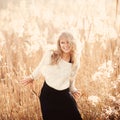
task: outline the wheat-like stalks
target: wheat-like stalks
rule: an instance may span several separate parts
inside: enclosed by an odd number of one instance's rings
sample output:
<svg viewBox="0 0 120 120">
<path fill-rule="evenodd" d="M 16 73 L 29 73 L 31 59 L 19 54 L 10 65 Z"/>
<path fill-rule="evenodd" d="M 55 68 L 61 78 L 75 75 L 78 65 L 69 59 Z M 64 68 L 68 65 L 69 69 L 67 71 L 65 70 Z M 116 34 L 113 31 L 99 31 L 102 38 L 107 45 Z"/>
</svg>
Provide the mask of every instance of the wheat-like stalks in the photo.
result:
<svg viewBox="0 0 120 120">
<path fill-rule="evenodd" d="M 83 46 L 80 59 L 81 63 L 76 79 L 76 84 L 77 88 L 81 91 L 81 95 L 77 102 L 80 112 L 84 120 L 120 120 L 120 94 L 119 96 L 120 88 L 120 42 L 119 33 L 120 35 L 119 8 L 120 4 L 119 0 L 109 2 L 104 0 L 100 0 L 96 1 L 92 0 L 79 1 L 79 0 L 67 2 L 63 0 L 57 2 L 54 0 L 47 1 L 46 3 L 41 0 L 33 0 L 28 2 L 23 0 L 19 2 L 15 2 L 11 1 L 5 9 L 1 9 L 0 14 L 0 44 L 0 107 L 1 105 L 0 114 L 0 120 L 42 120 L 42 116 L 40 107 L 39 98 L 40 90 L 42 86 L 43 82 L 43 78 L 39 78 L 39 80 L 35 81 L 32 86 L 23 87 L 19 82 L 24 77 L 28 75 L 32 72 L 39 62 L 43 55 L 43 49 L 47 48 L 45 46 L 48 42 L 52 47 L 55 42 L 56 43 L 58 31 L 69 30 L 77 35 L 79 41 L 81 41 Z M 4 7 L 7 4 L 2 3 Z M 69 10 L 65 7 L 68 6 Z"/>
</svg>

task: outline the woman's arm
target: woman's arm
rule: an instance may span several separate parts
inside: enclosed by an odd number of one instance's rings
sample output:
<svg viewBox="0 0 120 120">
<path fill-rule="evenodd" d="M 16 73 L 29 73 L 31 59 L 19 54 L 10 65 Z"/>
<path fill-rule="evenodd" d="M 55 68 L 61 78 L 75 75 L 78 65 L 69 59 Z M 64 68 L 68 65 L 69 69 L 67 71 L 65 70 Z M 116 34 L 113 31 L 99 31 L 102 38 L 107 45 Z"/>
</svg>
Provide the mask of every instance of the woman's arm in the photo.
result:
<svg viewBox="0 0 120 120">
<path fill-rule="evenodd" d="M 75 79 L 74 77 L 72 81 L 71 79 L 70 87 L 70 91 L 72 95 L 75 99 L 79 98 L 80 94 L 79 90 L 75 87 Z"/>
<path fill-rule="evenodd" d="M 76 77 L 79 67 L 79 63 L 77 66 L 73 68 L 73 70 L 71 74 L 70 81 L 70 91 L 73 96 L 75 99 L 79 97 L 80 96 L 80 92 L 78 90 L 75 85 Z"/>
<path fill-rule="evenodd" d="M 28 76 L 19 82 L 21 82 L 21 84 L 25 85 L 29 85 L 27 84 L 31 83 L 36 79 L 41 76 L 41 72 L 42 68 L 48 61 L 47 62 L 49 55 L 48 56 L 49 52 L 47 51 L 46 51 L 43 56 L 39 64 L 33 72 Z"/>
</svg>

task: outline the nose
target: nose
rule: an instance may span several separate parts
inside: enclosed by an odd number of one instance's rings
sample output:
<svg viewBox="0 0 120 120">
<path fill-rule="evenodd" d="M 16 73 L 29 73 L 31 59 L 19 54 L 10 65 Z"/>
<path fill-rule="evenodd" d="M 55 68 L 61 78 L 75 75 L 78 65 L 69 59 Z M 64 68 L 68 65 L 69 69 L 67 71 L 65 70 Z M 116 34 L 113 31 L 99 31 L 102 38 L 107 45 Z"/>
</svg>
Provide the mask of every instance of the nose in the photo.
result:
<svg viewBox="0 0 120 120">
<path fill-rule="evenodd" d="M 69 46 L 69 42 L 68 44 L 66 41 L 65 46 Z"/>
</svg>

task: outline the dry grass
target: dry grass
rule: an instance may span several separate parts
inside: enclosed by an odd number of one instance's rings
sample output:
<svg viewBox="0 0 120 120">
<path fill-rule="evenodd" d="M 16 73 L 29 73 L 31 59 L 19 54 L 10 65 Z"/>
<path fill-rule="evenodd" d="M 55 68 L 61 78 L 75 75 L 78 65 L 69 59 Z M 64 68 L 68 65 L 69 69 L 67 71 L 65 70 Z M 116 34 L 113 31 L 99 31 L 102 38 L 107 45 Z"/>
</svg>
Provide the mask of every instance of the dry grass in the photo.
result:
<svg viewBox="0 0 120 120">
<path fill-rule="evenodd" d="M 120 15 L 120 4 L 119 0 L 114 1 L 102 0 L 95 1 L 93 0 L 82 1 L 76 0 L 74 3 L 72 0 L 68 3 L 63 0 L 56 2 L 54 0 L 46 1 L 46 3 L 43 1 L 35 0 L 27 2 L 27 1 L 16 2 L 13 0 L 11 3 L 7 2 L 2 2 L 3 7 L 0 11 L 0 54 L 0 116 L 0 120 L 42 120 L 39 102 L 39 92 L 41 88 L 43 82 L 43 78 L 39 78 L 39 80 L 34 82 L 33 86 L 24 87 L 19 84 L 19 80 L 20 80 L 25 76 L 31 73 L 37 65 L 41 58 L 44 49 L 47 42 L 51 47 L 56 41 L 57 35 L 64 30 L 69 30 L 73 32 L 76 36 L 82 43 L 83 47 L 81 55 L 81 66 L 77 76 L 76 86 L 80 89 L 81 95 L 78 101 L 77 101 L 79 109 L 84 120 L 120 120 L 120 53 L 120 40 L 119 36 L 120 32 L 120 21 L 119 23 Z"/>
</svg>

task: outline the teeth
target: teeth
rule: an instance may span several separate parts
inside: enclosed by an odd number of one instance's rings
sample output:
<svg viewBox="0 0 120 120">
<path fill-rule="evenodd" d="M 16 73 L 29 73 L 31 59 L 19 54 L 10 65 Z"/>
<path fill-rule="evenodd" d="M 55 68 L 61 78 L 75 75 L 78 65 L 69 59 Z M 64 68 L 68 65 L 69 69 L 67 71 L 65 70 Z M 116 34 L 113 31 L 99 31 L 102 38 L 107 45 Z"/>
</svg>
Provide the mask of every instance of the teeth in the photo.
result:
<svg viewBox="0 0 120 120">
<path fill-rule="evenodd" d="M 63 48 L 67 50 L 70 48 Z"/>
</svg>

